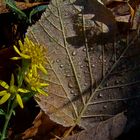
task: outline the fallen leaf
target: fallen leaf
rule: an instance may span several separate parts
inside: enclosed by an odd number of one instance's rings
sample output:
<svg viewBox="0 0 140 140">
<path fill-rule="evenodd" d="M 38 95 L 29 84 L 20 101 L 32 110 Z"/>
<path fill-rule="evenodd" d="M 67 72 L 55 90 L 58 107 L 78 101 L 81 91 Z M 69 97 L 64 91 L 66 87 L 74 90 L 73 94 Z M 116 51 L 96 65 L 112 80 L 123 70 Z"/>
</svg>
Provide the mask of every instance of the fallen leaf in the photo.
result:
<svg viewBox="0 0 140 140">
<path fill-rule="evenodd" d="M 30 39 L 48 48 L 46 53 L 48 76 L 43 76 L 42 80 L 45 80 L 50 83 L 48 89 L 49 97 L 39 96 L 37 101 L 42 110 L 49 115 L 50 119 L 64 126 L 74 126 L 78 125 L 86 129 L 93 127 L 99 122 L 107 119 L 111 117 L 125 109 L 122 101 L 127 100 L 129 87 L 140 84 L 139 80 L 135 82 L 130 78 L 130 72 L 121 72 L 128 68 L 133 67 L 133 65 L 128 62 L 127 64 L 125 59 L 124 62 L 122 58 L 126 53 L 131 44 L 128 45 L 121 36 L 115 36 L 116 28 L 116 23 L 111 12 L 102 4 L 95 0 L 94 1 L 72 0 L 71 1 L 67 0 L 63 1 L 59 0 L 52 0 L 47 10 L 43 14 L 40 20 L 33 26 L 29 28 L 27 34 Z M 114 36 L 120 39 L 119 42 L 114 42 Z M 137 39 L 134 36 L 130 39 Z M 121 41 L 123 45 L 119 45 Z"/>
<path fill-rule="evenodd" d="M 101 122 L 94 127 L 90 129 L 86 130 L 84 130 L 72 136 L 70 136 L 66 138 L 62 139 L 65 140 L 113 140 L 119 136 L 123 131 L 125 127 L 127 120 L 126 116 L 122 113 L 121 113 L 119 114 L 118 114 L 112 118 L 106 121 Z"/>
<path fill-rule="evenodd" d="M 42 5 L 48 4 L 48 2 L 36 2 L 32 3 L 22 2 L 17 2 L 15 1 L 16 6 L 21 10 L 23 10 L 37 6 Z M 10 12 L 9 8 L 6 7 L 6 5 L 3 0 L 0 0 L 0 14 L 9 13 Z"/>
<path fill-rule="evenodd" d="M 140 2 L 139 0 L 130 0 L 127 2 L 128 1 L 118 0 L 110 0 L 106 2 L 105 5 L 109 8 L 110 8 L 113 13 L 115 17 L 116 21 L 121 22 L 128 22 L 130 23 L 130 27 L 134 26 L 132 25 L 137 23 L 133 20 L 136 20 L 134 19 L 138 10 L 138 9 Z"/>
<path fill-rule="evenodd" d="M 23 140 L 31 138 L 38 140 L 54 139 L 55 139 L 57 135 L 57 137 L 62 136 L 62 135 L 66 130 L 68 128 L 66 128 L 62 126 L 57 124 L 49 119 L 48 115 L 47 115 L 42 111 L 40 111 L 40 112 L 37 116 L 33 122 L 33 126 L 29 128 L 24 132 L 20 135 L 19 136 L 17 139 L 23 139 Z"/>
<path fill-rule="evenodd" d="M 105 5 L 109 8 L 113 8 L 117 6 L 122 4 L 126 4 L 126 1 L 122 0 L 109 0 L 105 2 Z"/>
<path fill-rule="evenodd" d="M 40 136 L 46 134 L 45 136 L 47 136 L 50 131 L 53 127 L 53 130 L 56 125 L 56 124 L 51 121 L 50 120 L 48 116 L 41 111 L 40 112 L 37 116 L 33 122 L 33 126 L 29 128 L 23 133 L 22 134 L 22 138 L 23 140 L 28 138 Z"/>
</svg>

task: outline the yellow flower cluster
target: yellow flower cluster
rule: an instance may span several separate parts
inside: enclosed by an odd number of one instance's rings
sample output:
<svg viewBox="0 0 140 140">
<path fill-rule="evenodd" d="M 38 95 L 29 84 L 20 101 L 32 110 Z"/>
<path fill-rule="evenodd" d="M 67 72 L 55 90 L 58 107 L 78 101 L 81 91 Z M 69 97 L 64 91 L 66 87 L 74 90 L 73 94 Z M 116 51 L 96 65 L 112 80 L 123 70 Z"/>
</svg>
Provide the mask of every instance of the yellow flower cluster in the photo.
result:
<svg viewBox="0 0 140 140">
<path fill-rule="evenodd" d="M 39 74 L 35 74 L 31 68 L 26 75 L 25 77 L 25 81 L 30 85 L 32 90 L 44 95 L 47 95 L 45 91 L 41 89 L 44 87 L 48 86 L 48 83 L 42 83 L 40 79 L 40 75 Z"/>
<path fill-rule="evenodd" d="M 29 90 L 21 88 L 19 88 L 13 83 L 15 83 L 14 80 L 14 76 L 12 73 L 11 78 L 10 85 L 9 85 L 5 82 L 1 80 L 0 81 L 0 85 L 5 89 L 2 91 L 0 91 L 0 96 L 2 96 L 2 98 L 0 100 L 0 105 L 4 103 L 11 97 L 11 98 L 15 96 L 16 96 L 16 100 L 20 106 L 22 108 L 23 108 L 23 104 L 20 94 L 22 93 L 26 93 L 31 92 Z"/>
<path fill-rule="evenodd" d="M 43 46 L 35 44 L 30 40 L 26 37 L 24 41 L 24 45 L 19 39 L 20 52 L 16 46 L 14 46 L 15 51 L 19 54 L 20 57 L 13 57 L 12 59 L 16 60 L 24 58 L 22 59 L 31 59 L 31 68 L 35 73 L 35 74 L 37 73 L 37 69 L 39 69 L 46 74 L 47 74 L 47 72 L 45 68 L 44 67 L 46 62 L 45 60 L 45 56 L 44 51 L 45 53 Z"/>
<path fill-rule="evenodd" d="M 30 61 L 30 65 L 28 70 L 26 71 L 24 79 L 29 87 L 30 87 L 30 90 L 19 88 L 14 85 L 14 77 L 12 73 L 11 80 L 10 85 L 9 85 L 5 82 L 4 81 L 0 81 L 0 85 L 6 90 L 4 90 L 0 92 L 0 96 L 2 96 L 0 100 L 0 104 L 2 104 L 6 102 L 9 98 L 15 95 L 16 97 L 16 99 L 21 108 L 23 108 L 22 98 L 21 98 L 20 94 L 23 93 L 27 93 L 33 91 L 34 91 L 37 93 L 44 94 L 42 95 L 47 95 L 47 93 L 43 90 L 43 86 L 44 87 L 48 86 L 48 83 L 42 83 L 40 79 L 41 79 L 40 77 L 39 70 L 43 72 L 45 74 L 47 74 L 47 70 L 45 68 L 46 61 L 45 60 L 45 56 L 44 51 L 45 53 L 43 46 L 36 44 L 35 44 L 30 40 L 26 37 L 25 36 L 24 43 L 24 44 L 19 40 L 20 51 L 16 46 L 14 46 L 14 50 L 16 51 L 19 56 L 20 57 L 12 57 L 13 60 L 25 59 L 29 59 Z"/>
</svg>

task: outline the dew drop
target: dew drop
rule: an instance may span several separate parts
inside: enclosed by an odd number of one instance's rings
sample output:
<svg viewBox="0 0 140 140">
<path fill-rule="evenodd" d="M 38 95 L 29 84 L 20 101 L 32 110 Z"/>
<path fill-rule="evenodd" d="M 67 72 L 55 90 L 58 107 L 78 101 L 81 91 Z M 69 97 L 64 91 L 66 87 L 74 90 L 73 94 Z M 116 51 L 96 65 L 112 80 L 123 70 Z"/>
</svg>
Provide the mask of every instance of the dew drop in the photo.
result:
<svg viewBox="0 0 140 140">
<path fill-rule="evenodd" d="M 68 85 L 69 88 L 73 88 L 73 86 L 71 82 L 69 82 Z"/>
<path fill-rule="evenodd" d="M 95 49 L 92 47 L 89 49 L 92 51 Z"/>
<path fill-rule="evenodd" d="M 84 48 L 83 51 L 86 52 L 86 48 Z"/>
<path fill-rule="evenodd" d="M 79 67 L 83 68 L 85 66 L 82 65 Z"/>
<path fill-rule="evenodd" d="M 67 73 L 66 77 L 70 77 L 72 75 L 68 74 Z"/>
<path fill-rule="evenodd" d="M 107 109 L 107 105 L 104 105 L 103 108 L 106 109 Z"/>
<path fill-rule="evenodd" d="M 74 90 L 71 90 L 70 93 L 73 94 L 74 94 Z"/>
<path fill-rule="evenodd" d="M 58 63 L 61 61 L 58 59 L 55 61 Z"/>
<path fill-rule="evenodd" d="M 95 66 L 93 63 L 92 65 L 93 69 Z"/>
<path fill-rule="evenodd" d="M 98 96 L 100 98 L 102 98 L 103 96 L 100 92 Z"/>
<path fill-rule="evenodd" d="M 72 54 L 74 57 L 76 55 L 76 51 L 73 51 Z"/>
<path fill-rule="evenodd" d="M 61 64 L 60 67 L 61 68 L 63 68 L 65 66 Z"/>
</svg>

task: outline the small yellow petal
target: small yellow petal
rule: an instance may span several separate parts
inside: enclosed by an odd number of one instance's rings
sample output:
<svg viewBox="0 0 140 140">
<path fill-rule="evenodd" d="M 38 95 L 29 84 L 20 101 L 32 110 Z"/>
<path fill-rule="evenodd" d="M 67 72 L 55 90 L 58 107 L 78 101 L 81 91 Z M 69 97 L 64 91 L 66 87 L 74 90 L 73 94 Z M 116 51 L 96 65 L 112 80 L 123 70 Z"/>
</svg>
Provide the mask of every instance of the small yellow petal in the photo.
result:
<svg viewBox="0 0 140 140">
<path fill-rule="evenodd" d="M 23 49 L 24 47 L 24 46 L 21 40 L 18 41 L 21 51 Z"/>
<path fill-rule="evenodd" d="M 31 66 L 32 74 L 34 74 L 34 76 L 37 76 L 38 72 L 37 74 L 37 66 L 34 64 Z"/>
<path fill-rule="evenodd" d="M 16 94 L 16 99 L 18 103 L 21 108 L 24 108 L 22 100 L 20 95 L 18 94 Z"/>
<path fill-rule="evenodd" d="M 20 60 L 22 58 L 20 57 L 13 57 L 9 59 L 16 60 Z"/>
<path fill-rule="evenodd" d="M 35 89 L 41 94 L 44 94 L 42 95 L 48 96 L 48 94 L 43 90 L 39 88 Z"/>
<path fill-rule="evenodd" d="M 26 59 L 30 59 L 30 56 L 25 54 L 22 54 L 14 44 L 14 50 L 22 57 Z"/>
<path fill-rule="evenodd" d="M 31 43 L 29 42 L 32 42 L 28 39 L 27 35 L 25 38 L 25 42 L 29 45 L 31 45 Z"/>
<path fill-rule="evenodd" d="M 20 55 L 21 55 L 21 54 L 18 48 L 14 45 L 15 46 L 13 46 L 15 51 Z"/>
<path fill-rule="evenodd" d="M 30 83 L 30 82 L 29 78 L 25 77 L 25 81 L 28 83 Z"/>
<path fill-rule="evenodd" d="M 14 86 L 14 80 L 15 82 L 13 73 L 11 74 L 10 87 L 13 86 Z"/>
<path fill-rule="evenodd" d="M 0 80 L 0 84 L 3 88 L 8 89 L 9 87 L 9 85 L 4 81 Z"/>
<path fill-rule="evenodd" d="M 49 84 L 47 83 L 40 83 L 40 86 L 43 87 L 49 86 Z"/>
<path fill-rule="evenodd" d="M 33 91 L 37 91 L 35 87 L 31 87 L 31 88 Z"/>
<path fill-rule="evenodd" d="M 26 93 L 31 92 L 29 90 L 20 88 L 16 91 L 23 93 Z"/>
<path fill-rule="evenodd" d="M 21 52 L 20 56 L 26 59 L 30 59 L 31 57 L 29 55 L 23 54 Z"/>
<path fill-rule="evenodd" d="M 0 100 L 0 105 L 4 103 L 10 98 L 11 94 L 9 93 L 5 94 Z"/>
<path fill-rule="evenodd" d="M 5 96 L 3 95 L 7 94 L 7 91 L 5 90 L 1 91 L 0 92 L 0 96 Z"/>
<path fill-rule="evenodd" d="M 47 74 L 47 70 L 41 65 L 43 64 L 39 64 L 38 68 L 45 74 Z"/>
</svg>

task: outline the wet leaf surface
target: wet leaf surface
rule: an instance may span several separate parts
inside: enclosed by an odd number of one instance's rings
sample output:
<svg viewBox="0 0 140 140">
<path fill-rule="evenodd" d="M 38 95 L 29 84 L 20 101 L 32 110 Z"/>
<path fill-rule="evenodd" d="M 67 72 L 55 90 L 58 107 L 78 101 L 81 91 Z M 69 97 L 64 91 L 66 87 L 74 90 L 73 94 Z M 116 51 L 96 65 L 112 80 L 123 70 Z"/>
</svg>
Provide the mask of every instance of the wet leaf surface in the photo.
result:
<svg viewBox="0 0 140 140">
<path fill-rule="evenodd" d="M 100 122 L 109 118 L 112 117 L 126 108 L 126 101 L 139 97 L 138 92 L 132 95 L 132 89 L 137 89 L 137 87 L 140 83 L 139 79 L 140 75 L 136 72 L 139 70 L 139 55 L 136 55 L 139 49 L 135 43 L 139 44 L 136 33 L 132 33 L 128 40 L 127 36 L 116 35 L 116 23 L 110 10 L 109 10 L 102 4 L 94 0 L 83 1 L 83 0 L 62 0 L 52 0 L 45 13 L 43 14 L 41 19 L 33 26 L 28 29 L 27 35 L 34 41 L 48 48 L 46 53 L 48 76 L 44 77 L 43 79 L 49 82 L 48 97 L 39 96 L 38 104 L 45 113 L 49 115 L 50 119 L 64 126 L 73 126 L 78 125 L 86 129 L 90 129 Z"/>
<path fill-rule="evenodd" d="M 125 127 L 126 123 L 127 120 L 125 115 L 123 113 L 119 113 L 121 114 L 118 114 L 112 118 L 107 120 L 108 121 L 104 121 L 98 124 L 94 127 L 89 130 L 85 130 L 81 131 L 81 132 L 69 137 L 68 137 L 63 140 L 95 140 L 93 139 L 98 140 L 113 140 L 120 135 L 123 131 Z"/>
</svg>

